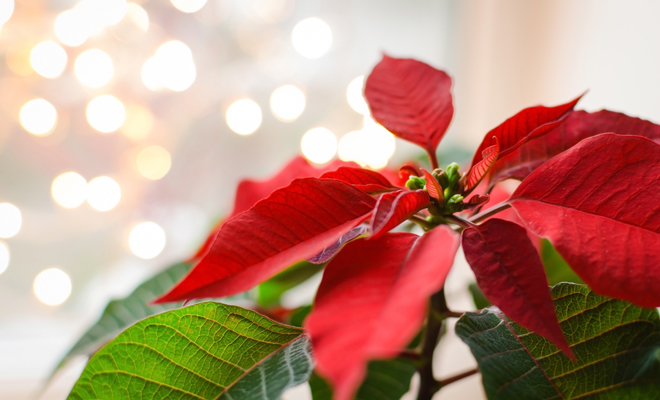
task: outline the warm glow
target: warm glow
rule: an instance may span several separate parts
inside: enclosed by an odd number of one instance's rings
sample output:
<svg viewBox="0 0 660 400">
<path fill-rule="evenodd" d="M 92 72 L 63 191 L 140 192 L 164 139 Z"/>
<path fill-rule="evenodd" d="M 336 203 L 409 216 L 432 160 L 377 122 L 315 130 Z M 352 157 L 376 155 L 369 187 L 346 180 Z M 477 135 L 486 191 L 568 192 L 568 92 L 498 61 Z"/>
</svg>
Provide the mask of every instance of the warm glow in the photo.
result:
<svg viewBox="0 0 660 400">
<path fill-rule="evenodd" d="M 332 159 L 337 151 L 337 140 L 334 134 L 326 128 L 319 127 L 310 130 L 304 134 L 301 143 L 301 149 L 304 156 L 309 160 L 315 163 L 320 164 L 326 163 Z"/>
<path fill-rule="evenodd" d="M 82 45 L 89 37 L 92 33 L 93 27 L 86 13 L 78 9 L 72 9 L 62 12 L 56 19 L 54 25 L 55 34 L 58 40 L 64 44 L 73 47 Z"/>
<path fill-rule="evenodd" d="M 297 119 L 302 113 L 305 107 L 305 96 L 303 92 L 295 86 L 289 85 L 278 87 L 272 94 L 270 100 L 270 106 L 273 113 L 279 120 L 287 122 Z"/>
<path fill-rule="evenodd" d="M 395 151 L 395 139 L 393 135 L 383 127 L 368 117 L 365 117 L 365 121 L 364 128 L 359 131 L 349 132 L 340 139 L 338 151 L 340 159 L 344 161 L 353 161 L 358 163 L 363 166 L 368 166 L 375 169 L 380 169 L 385 167 Z"/>
<path fill-rule="evenodd" d="M 121 198 L 121 189 L 118 183 L 110 177 L 105 176 L 101 176 L 90 181 L 87 188 L 87 201 L 91 207 L 98 211 L 108 211 L 114 208 L 119 202 Z"/>
<path fill-rule="evenodd" d="M 30 63 L 30 55 L 32 48 L 30 45 L 24 43 L 20 43 L 7 49 L 5 56 L 7 66 L 15 73 L 22 76 L 28 76 L 34 71 Z"/>
<path fill-rule="evenodd" d="M 57 112 L 54 106 L 44 99 L 34 99 L 23 105 L 19 114 L 19 119 L 21 124 L 25 130 L 35 135 L 42 136 L 51 133 L 54 128 L 57 121 Z"/>
<path fill-rule="evenodd" d="M 126 117 L 125 109 L 122 103 L 116 98 L 110 95 L 102 95 L 91 100 L 88 105 L 86 111 L 87 120 L 92 127 L 98 131 L 104 133 L 108 133 L 113 132 L 121 127 Z"/>
<path fill-rule="evenodd" d="M 126 0 L 82 0 L 75 8 L 83 11 L 96 27 L 96 31 L 105 26 L 115 25 L 120 22 L 127 13 L 128 7 Z"/>
<path fill-rule="evenodd" d="M 58 77 L 63 71 L 67 62 L 67 55 L 64 49 L 56 43 L 52 41 L 46 41 L 36 45 L 32 50 L 30 56 L 30 62 L 33 68 L 36 72 L 44 77 L 52 79 Z"/>
<path fill-rule="evenodd" d="M 153 180 L 158 180 L 165 176 L 170 169 L 171 165 L 171 158 L 169 152 L 160 146 L 155 145 L 144 148 L 138 155 L 137 160 L 137 168 L 140 174 L 146 178 Z"/>
<path fill-rule="evenodd" d="M 148 31 L 149 25 L 149 18 L 147 13 L 142 7 L 137 4 L 133 3 L 128 3 L 127 8 L 127 15 L 130 19 L 130 20 L 134 22 L 137 27 L 144 32 Z"/>
<path fill-rule="evenodd" d="M 248 135 L 253 133 L 260 127 L 262 120 L 262 114 L 261 109 L 257 103 L 250 99 L 241 99 L 231 104 L 226 113 L 226 121 L 231 130 L 241 135 Z"/>
<path fill-rule="evenodd" d="M 15 206 L 9 203 L 0 203 L 0 238 L 9 238 L 15 236 L 20 230 L 22 226 L 22 215 L 19 209 Z"/>
<path fill-rule="evenodd" d="M 135 226 L 131 231 L 129 237 L 129 246 L 132 252 L 137 256 L 144 259 L 150 259 L 155 257 L 161 253 L 165 246 L 166 242 L 165 232 L 160 226 L 153 222 L 144 222 Z"/>
<path fill-rule="evenodd" d="M 352 109 L 361 114 L 365 115 L 369 115 L 369 109 L 363 95 L 364 75 L 361 75 L 352 80 L 348 86 L 347 91 L 347 98 L 348 102 Z"/>
<path fill-rule="evenodd" d="M 13 13 L 14 9 L 14 0 L 0 0 L 0 25 L 4 24 L 9 20 Z"/>
<path fill-rule="evenodd" d="M 10 255 L 8 246 L 3 242 L 0 242 L 0 274 L 7 270 L 10 260 Z"/>
<path fill-rule="evenodd" d="M 359 155 L 357 147 L 358 138 L 361 132 L 362 131 L 353 131 L 348 133 L 341 137 L 338 144 L 338 154 L 339 158 L 343 161 L 353 161 L 358 162 Z M 367 163 L 359 163 L 364 166 Z"/>
<path fill-rule="evenodd" d="M 112 77 L 114 70 L 113 61 L 106 53 L 98 49 L 90 49 L 80 54 L 77 58 L 75 64 L 75 74 L 78 80 L 84 85 L 91 88 L 96 88 L 105 85 Z"/>
<path fill-rule="evenodd" d="M 170 0 L 174 7 L 181 11 L 185 13 L 193 13 L 200 10 L 207 2 L 207 0 Z"/>
<path fill-rule="evenodd" d="M 87 182 L 82 176 L 74 172 L 67 172 L 58 176 L 53 182 L 51 186 L 51 194 L 56 203 L 66 208 L 73 208 L 77 207 L 83 203 L 87 195 Z"/>
<path fill-rule="evenodd" d="M 52 306 L 61 304 L 70 296 L 72 288 L 70 277 L 63 271 L 57 268 L 49 268 L 38 274 L 34 281 L 33 287 L 36 297 L 45 304 Z"/>
<path fill-rule="evenodd" d="M 318 18 L 312 17 L 300 21 L 294 28 L 292 34 L 292 42 L 296 51 L 303 56 L 310 59 L 317 59 L 324 55 L 329 49 L 332 43 L 332 33 L 329 26 L 325 22 Z"/>
<path fill-rule="evenodd" d="M 138 141 L 147 137 L 153 128 L 154 122 L 154 118 L 150 111 L 146 108 L 136 104 L 129 106 L 126 113 L 126 119 L 120 130 L 125 136 L 133 140 Z"/>
<path fill-rule="evenodd" d="M 153 91 L 165 88 L 175 91 L 183 91 L 189 88 L 194 82 L 196 78 L 196 68 L 193 59 L 192 53 L 189 47 L 180 41 L 170 41 L 161 45 L 157 50 L 154 56 L 148 59 L 143 65 L 141 73 L 142 80 L 146 87 Z"/>
</svg>

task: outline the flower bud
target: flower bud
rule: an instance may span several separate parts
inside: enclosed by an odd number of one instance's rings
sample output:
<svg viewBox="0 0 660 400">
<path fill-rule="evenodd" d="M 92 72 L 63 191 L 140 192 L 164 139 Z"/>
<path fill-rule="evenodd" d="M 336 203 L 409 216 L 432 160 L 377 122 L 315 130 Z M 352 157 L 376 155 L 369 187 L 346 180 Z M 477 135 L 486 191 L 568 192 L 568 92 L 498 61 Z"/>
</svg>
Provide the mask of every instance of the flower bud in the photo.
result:
<svg viewBox="0 0 660 400">
<path fill-rule="evenodd" d="M 422 178 L 411 175 L 405 185 L 408 189 L 413 190 L 423 189 L 424 188 L 426 184 L 426 180 Z"/>
</svg>

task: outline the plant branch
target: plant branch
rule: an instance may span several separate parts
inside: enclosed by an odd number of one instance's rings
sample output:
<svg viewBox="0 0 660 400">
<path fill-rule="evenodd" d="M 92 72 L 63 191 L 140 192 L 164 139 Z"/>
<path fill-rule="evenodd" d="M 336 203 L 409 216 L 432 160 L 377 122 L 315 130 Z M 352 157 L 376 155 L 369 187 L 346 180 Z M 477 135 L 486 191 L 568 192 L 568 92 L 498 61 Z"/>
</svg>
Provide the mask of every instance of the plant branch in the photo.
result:
<svg viewBox="0 0 660 400">
<path fill-rule="evenodd" d="M 475 374 L 479 372 L 477 368 L 474 368 L 474 369 L 467 371 L 449 378 L 442 380 L 438 382 L 441 388 L 442 387 L 443 387 L 457 381 Z"/>
<path fill-rule="evenodd" d="M 418 371 L 420 375 L 420 385 L 417 400 L 430 400 L 440 387 L 440 383 L 434 379 L 433 372 L 433 355 L 440 337 L 445 313 L 449 311 L 446 302 L 443 289 L 432 296 L 428 313 L 426 330 L 422 347 L 422 358 L 423 362 Z"/>
<path fill-rule="evenodd" d="M 473 223 L 477 223 L 482 221 L 494 215 L 511 207 L 509 203 L 505 201 L 494 206 L 484 211 L 469 218 L 469 222 Z"/>
<path fill-rule="evenodd" d="M 428 153 L 432 169 L 430 170 L 434 170 L 440 167 L 439 166 L 439 165 L 437 157 L 434 151 L 428 151 Z"/>
<path fill-rule="evenodd" d="M 399 359 L 400 358 L 407 359 L 412 361 L 417 362 L 421 360 L 421 354 L 418 353 L 412 350 L 407 349 L 402 351 L 398 354 Z"/>
<path fill-rule="evenodd" d="M 453 214 L 451 215 L 444 216 L 444 218 L 463 228 L 468 228 L 475 225 L 470 221 L 466 220 Z"/>
<path fill-rule="evenodd" d="M 408 220 L 415 223 L 420 226 L 426 231 L 430 230 L 436 226 L 432 223 L 420 217 L 416 216 L 412 216 L 408 218 Z"/>
</svg>

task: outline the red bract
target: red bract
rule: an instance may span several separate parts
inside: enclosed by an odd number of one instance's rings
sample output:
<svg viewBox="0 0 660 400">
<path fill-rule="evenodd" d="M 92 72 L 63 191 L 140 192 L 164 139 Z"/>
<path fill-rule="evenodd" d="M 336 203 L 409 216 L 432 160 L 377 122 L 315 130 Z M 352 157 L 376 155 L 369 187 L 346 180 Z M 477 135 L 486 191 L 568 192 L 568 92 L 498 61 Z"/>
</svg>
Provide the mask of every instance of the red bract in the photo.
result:
<svg viewBox="0 0 660 400">
<path fill-rule="evenodd" d="M 327 179 L 304 178 L 294 180 L 289 186 L 277 190 L 249 210 L 230 219 L 220 228 L 210 249 L 184 280 L 156 302 L 164 302 L 207 297 L 220 297 L 229 296 L 249 289 L 297 261 L 313 256 L 334 243 L 370 215 L 376 200 L 342 181 Z"/>
<path fill-rule="evenodd" d="M 416 190 L 414 191 L 401 191 L 384 194 L 380 196 L 373 212 L 370 224 L 372 236 L 377 237 L 386 233 L 400 224 L 418 211 L 431 205 L 429 195 L 425 190 Z"/>
<path fill-rule="evenodd" d="M 504 179 L 513 178 L 522 180 L 538 167 L 546 161 L 572 147 L 582 140 L 601 133 L 610 132 L 622 135 L 634 135 L 643 136 L 656 141 L 660 141 L 660 126 L 645 120 L 628 116 L 624 114 L 604 110 L 594 113 L 590 113 L 583 111 L 577 111 L 570 114 L 563 123 L 542 137 L 529 142 L 507 156 L 501 157 L 493 168 L 490 175 L 489 180 L 491 186 Z"/>
<path fill-rule="evenodd" d="M 494 144 L 491 146 L 483 150 L 481 155 L 482 159 L 470 168 L 465 184 L 465 189 L 464 194 L 466 195 L 472 192 L 479 184 L 488 173 L 500 155 L 500 147 L 497 137 L 493 137 Z"/>
<path fill-rule="evenodd" d="M 387 178 L 375 171 L 360 168 L 342 167 L 334 171 L 327 172 L 320 176 L 326 179 L 335 179 L 349 184 L 358 189 L 370 194 L 392 191 L 398 189 Z"/>
<path fill-rule="evenodd" d="M 511 204 L 527 227 L 538 236 L 547 238 L 575 271 L 593 290 L 606 296 L 623 299 L 644 307 L 660 307 L 660 269 L 656 268 L 660 263 L 660 157 L 660 145 L 642 137 L 602 134 L 585 140 L 572 148 L 548 161 L 527 177 L 511 197 Z"/>
<path fill-rule="evenodd" d="M 426 189 L 428 193 L 431 197 L 444 204 L 444 197 L 443 190 L 438 181 L 433 177 L 431 173 L 423 169 L 422 170 L 426 180 Z"/>
<path fill-rule="evenodd" d="M 374 119 L 391 132 L 401 138 L 412 142 L 424 148 L 431 158 L 433 167 L 437 167 L 435 150 L 450 124 L 453 114 L 453 108 L 451 92 L 451 79 L 445 72 L 435 69 L 428 65 L 412 59 L 397 59 L 384 55 L 382 60 L 374 69 L 366 81 L 365 93 Z"/>
<path fill-rule="evenodd" d="M 535 248 L 530 241 L 525 229 L 514 223 L 498 219 L 491 219 L 480 225 L 467 228 L 462 235 L 462 244 L 466 258 L 473 270 L 480 288 L 491 303 L 497 306 L 508 316 L 520 324 L 550 340 L 569 356 L 573 355 L 558 323 L 554 308 L 543 265 Z"/>
<path fill-rule="evenodd" d="M 334 400 L 349 400 L 364 376 L 367 361 L 373 359 L 395 357 L 415 335 L 423 322 L 429 296 L 441 288 L 452 265 L 458 245 L 458 235 L 445 227 L 439 227 L 420 237 L 409 233 L 394 233 L 372 240 L 358 240 L 347 245 L 337 257 L 328 265 L 316 297 L 314 309 L 306 321 L 305 326 L 311 336 L 319 371 L 334 384 Z"/>
</svg>

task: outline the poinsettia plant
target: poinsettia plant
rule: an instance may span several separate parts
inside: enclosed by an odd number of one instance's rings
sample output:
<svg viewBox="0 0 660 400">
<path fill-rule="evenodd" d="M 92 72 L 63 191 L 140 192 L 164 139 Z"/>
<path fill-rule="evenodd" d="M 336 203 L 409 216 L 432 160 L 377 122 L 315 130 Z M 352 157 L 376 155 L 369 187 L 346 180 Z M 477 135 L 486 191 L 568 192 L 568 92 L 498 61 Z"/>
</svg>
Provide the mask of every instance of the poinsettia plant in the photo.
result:
<svg viewBox="0 0 660 400">
<path fill-rule="evenodd" d="M 69 354 L 89 354 L 132 322 L 118 315 L 136 302 L 143 305 L 134 321 L 157 313 L 131 326 L 94 355 L 69 397 L 73 399 L 278 399 L 285 389 L 310 379 L 314 399 L 398 399 L 408 390 L 413 373 L 420 377 L 417 399 L 429 399 L 445 386 L 479 371 L 490 399 L 660 398 L 660 320 L 654 307 L 660 306 L 660 144 L 660 126 L 618 113 L 573 111 L 580 97 L 560 106 L 526 108 L 486 134 L 467 169 L 453 163 L 441 169 L 435 152 L 453 116 L 450 76 L 419 61 L 384 57 L 366 80 L 364 93 L 374 119 L 398 137 L 421 146 L 429 155 L 430 167 L 406 164 L 397 173 L 364 169 L 353 163 L 335 162 L 320 169 L 297 157 L 272 179 L 263 182 L 245 181 L 239 185 L 233 213 L 217 227 L 196 256 L 147 282 L 125 301 L 112 302 L 101 319 Z M 253 289 L 283 291 L 323 269 L 323 277 L 312 306 L 290 311 L 261 302 L 258 312 L 219 302 L 204 302 L 181 308 L 182 302 L 232 297 Z M 455 330 L 473 352 L 479 367 L 444 380 L 437 380 L 431 363 L 446 319 L 460 317 Z M 460 246 L 490 307 L 466 313 L 448 308 L 443 287 Z M 586 285 L 559 284 L 550 289 L 539 250 L 539 238 L 546 238 Z M 522 181 L 512 194 L 493 205 L 490 200 L 503 197 L 497 184 L 508 178 Z"/>
</svg>

